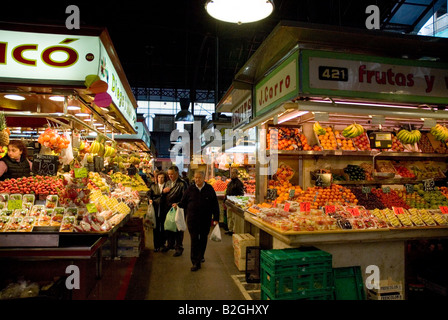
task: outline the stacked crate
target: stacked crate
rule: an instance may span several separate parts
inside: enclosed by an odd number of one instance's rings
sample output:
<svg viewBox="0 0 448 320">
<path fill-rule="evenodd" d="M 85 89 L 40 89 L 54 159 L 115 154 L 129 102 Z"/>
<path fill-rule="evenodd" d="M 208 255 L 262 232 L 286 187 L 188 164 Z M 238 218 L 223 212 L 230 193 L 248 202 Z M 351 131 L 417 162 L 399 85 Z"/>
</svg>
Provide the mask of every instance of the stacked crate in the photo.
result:
<svg viewBox="0 0 448 320">
<path fill-rule="evenodd" d="M 255 246 L 255 237 L 250 234 L 246 233 L 244 234 L 233 234 L 232 237 L 234 252 L 234 258 L 235 264 L 237 267 L 239 271 L 244 271 L 246 268 L 246 248 L 251 246 Z"/>
<path fill-rule="evenodd" d="M 297 300 L 301 299 L 316 300 L 332 300 L 334 297 L 334 286 L 332 264 L 332 255 L 328 253 L 313 247 L 300 247 L 302 248 L 262 250 L 260 258 L 261 270 L 260 274 L 261 288 L 261 300 Z"/>
</svg>

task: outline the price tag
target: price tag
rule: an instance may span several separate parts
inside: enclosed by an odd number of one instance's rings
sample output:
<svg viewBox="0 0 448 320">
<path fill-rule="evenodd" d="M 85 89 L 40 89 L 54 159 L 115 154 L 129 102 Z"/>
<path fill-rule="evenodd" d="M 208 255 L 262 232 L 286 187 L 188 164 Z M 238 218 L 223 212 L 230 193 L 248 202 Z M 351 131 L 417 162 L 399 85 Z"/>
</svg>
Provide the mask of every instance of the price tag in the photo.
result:
<svg viewBox="0 0 448 320">
<path fill-rule="evenodd" d="M 443 214 L 448 214 L 448 207 L 446 206 L 439 206 L 440 209 Z"/>
<path fill-rule="evenodd" d="M 357 217 L 360 216 L 360 213 L 358 208 L 348 208 L 348 212 L 350 212 L 353 217 Z"/>
<path fill-rule="evenodd" d="M 404 209 L 401 207 L 393 207 L 393 210 L 395 214 L 402 214 L 404 213 Z"/>
<path fill-rule="evenodd" d="M 382 189 L 383 193 L 390 193 L 390 187 L 383 187 Z"/>
<path fill-rule="evenodd" d="M 277 206 L 277 202 L 276 200 L 273 202 L 273 206 L 271 207 L 276 208 Z"/>
<path fill-rule="evenodd" d="M 371 193 L 371 187 L 369 186 L 362 186 L 362 193 L 367 194 Z"/>
<path fill-rule="evenodd" d="M 76 178 L 83 178 L 88 177 L 89 173 L 87 169 L 88 168 L 82 167 L 84 168 L 74 168 L 75 179 Z"/>
<path fill-rule="evenodd" d="M 414 185 L 412 184 L 405 184 L 406 191 L 408 194 L 412 194 L 414 191 Z"/>
<path fill-rule="evenodd" d="M 59 162 L 59 157 L 57 156 L 45 155 L 38 155 L 40 154 L 33 156 L 33 160 L 32 171 L 35 175 L 42 175 L 55 176 L 57 173 Z"/>
<path fill-rule="evenodd" d="M 20 199 L 16 199 L 18 200 L 10 200 L 9 199 L 7 207 L 9 211 L 10 210 L 22 209 L 22 200 Z"/>
<path fill-rule="evenodd" d="M 303 212 L 310 212 L 311 207 L 311 203 L 309 202 L 301 202 L 300 205 L 300 211 Z"/>
<path fill-rule="evenodd" d="M 434 179 L 428 179 L 423 181 L 424 183 L 424 191 L 434 191 L 435 189 L 435 184 Z"/>
<path fill-rule="evenodd" d="M 328 214 L 334 213 L 336 212 L 336 208 L 335 205 L 326 205 L 324 208 L 325 213 Z"/>
<path fill-rule="evenodd" d="M 273 188 L 275 189 L 268 189 L 267 192 L 266 199 L 269 200 L 275 200 L 277 197 L 277 189 Z"/>
<path fill-rule="evenodd" d="M 294 197 L 295 193 L 295 189 L 291 189 L 289 192 L 289 198 L 292 199 Z"/>
<path fill-rule="evenodd" d="M 89 204 L 86 204 L 86 208 L 89 213 L 95 213 L 97 212 L 97 208 L 96 208 L 95 204 L 91 203 L 87 203 Z"/>
<path fill-rule="evenodd" d="M 284 211 L 289 212 L 290 208 L 290 203 L 288 202 L 286 203 L 285 203 L 284 207 Z"/>
</svg>

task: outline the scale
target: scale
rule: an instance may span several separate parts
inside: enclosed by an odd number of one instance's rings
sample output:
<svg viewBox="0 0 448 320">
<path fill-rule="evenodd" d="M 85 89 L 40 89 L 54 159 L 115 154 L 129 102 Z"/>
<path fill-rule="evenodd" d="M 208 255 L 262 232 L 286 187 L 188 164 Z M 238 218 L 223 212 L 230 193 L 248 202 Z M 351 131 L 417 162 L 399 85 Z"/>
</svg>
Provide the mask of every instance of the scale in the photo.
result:
<svg viewBox="0 0 448 320">
<path fill-rule="evenodd" d="M 370 144 L 371 148 L 374 149 L 390 149 L 392 146 L 392 133 L 390 132 L 373 132 L 369 134 Z"/>
</svg>

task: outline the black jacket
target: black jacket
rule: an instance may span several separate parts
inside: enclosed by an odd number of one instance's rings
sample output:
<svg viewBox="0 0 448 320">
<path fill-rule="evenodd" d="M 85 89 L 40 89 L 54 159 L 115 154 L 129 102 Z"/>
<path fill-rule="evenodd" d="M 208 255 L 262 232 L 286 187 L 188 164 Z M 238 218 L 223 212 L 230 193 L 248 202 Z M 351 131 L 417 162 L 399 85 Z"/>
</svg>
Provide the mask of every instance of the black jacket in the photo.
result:
<svg viewBox="0 0 448 320">
<path fill-rule="evenodd" d="M 244 196 L 244 185 L 242 181 L 237 178 L 234 178 L 228 183 L 226 191 L 226 196 Z"/>
<path fill-rule="evenodd" d="M 163 189 L 159 191 L 159 185 L 156 183 L 152 183 L 149 187 L 149 192 L 148 190 L 147 195 L 148 199 L 152 200 L 153 202 L 154 209 L 157 217 L 163 216 L 166 215 L 168 211 L 164 206 L 162 202 L 162 192 Z M 162 188 L 166 187 L 166 183 L 164 183 Z"/>
<path fill-rule="evenodd" d="M 169 187 L 171 186 L 171 190 L 163 196 L 164 200 L 164 202 L 169 210 L 171 208 L 172 204 L 177 203 L 181 200 L 184 193 L 187 188 L 187 183 L 179 177 L 174 183 L 174 185 L 173 186 L 173 182 L 169 181 L 165 185 Z"/>
<path fill-rule="evenodd" d="M 201 233 L 199 232 L 205 233 L 210 230 L 212 219 L 219 222 L 219 205 L 216 193 L 212 186 L 205 182 L 203 187 L 200 191 L 195 185 L 190 185 L 184 194 L 181 201 L 178 204 L 179 207 L 183 208 L 188 228 L 190 232 Z"/>
<path fill-rule="evenodd" d="M 29 177 L 31 172 L 30 164 L 27 158 L 22 155 L 20 162 L 15 161 L 11 159 L 7 154 L 6 156 L 1 159 L 0 160 L 1 161 L 5 162 L 8 168 L 0 178 L 1 181 L 8 179 L 15 178 L 25 177 Z"/>
</svg>

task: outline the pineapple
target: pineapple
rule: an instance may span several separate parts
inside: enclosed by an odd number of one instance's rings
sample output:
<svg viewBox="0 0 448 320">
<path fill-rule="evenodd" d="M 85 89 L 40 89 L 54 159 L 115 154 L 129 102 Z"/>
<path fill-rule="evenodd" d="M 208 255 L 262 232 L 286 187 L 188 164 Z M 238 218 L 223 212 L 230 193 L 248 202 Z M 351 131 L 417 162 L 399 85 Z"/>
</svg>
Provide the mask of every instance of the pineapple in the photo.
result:
<svg viewBox="0 0 448 320">
<path fill-rule="evenodd" d="M 6 119 L 4 112 L 0 112 L 0 146 L 8 146 L 9 144 L 9 129 L 7 128 Z"/>
</svg>

